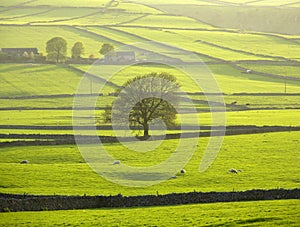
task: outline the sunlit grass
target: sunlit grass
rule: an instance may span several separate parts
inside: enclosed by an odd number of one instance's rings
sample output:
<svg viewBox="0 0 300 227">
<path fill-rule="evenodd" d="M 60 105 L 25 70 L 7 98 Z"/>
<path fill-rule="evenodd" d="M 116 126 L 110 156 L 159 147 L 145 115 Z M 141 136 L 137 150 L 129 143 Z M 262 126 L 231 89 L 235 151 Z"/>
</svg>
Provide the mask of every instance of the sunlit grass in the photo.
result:
<svg viewBox="0 0 300 227">
<path fill-rule="evenodd" d="M 186 226 L 205 226 L 218 225 L 222 226 L 233 225 L 247 225 L 270 226 L 297 226 L 300 220 L 298 214 L 299 200 L 281 200 L 279 201 L 240 202 L 228 203 L 204 204 L 159 207 L 131 208 L 105 209 L 82 210 L 60 211 L 27 212 L 5 213 L 0 214 L 0 223 L 3 225 L 12 225 L 16 226 L 33 225 L 41 226 L 50 225 L 68 225 L 91 226 L 113 226 L 117 225 L 124 226 L 140 226 L 144 225 L 155 226 L 176 226 L 179 224 Z"/>
<path fill-rule="evenodd" d="M 163 194 L 175 192 L 202 191 L 219 191 L 246 190 L 256 188 L 268 189 L 280 187 L 285 188 L 294 188 L 299 187 L 300 182 L 297 174 L 299 170 L 298 160 L 299 132 L 286 132 L 282 133 L 274 133 L 251 135 L 227 136 L 217 158 L 210 168 L 204 173 L 199 173 L 199 165 L 208 142 L 208 138 L 200 138 L 200 143 L 189 163 L 185 166 L 186 174 L 151 187 L 135 188 L 125 187 L 109 182 L 94 172 L 84 161 L 79 152 L 77 147 L 73 145 L 57 146 L 21 147 L 0 148 L 1 161 L 0 166 L 1 175 L 0 180 L 1 184 L 0 191 L 10 193 L 49 194 L 67 194 L 71 195 L 94 194 L 116 194 L 121 193 L 126 195 L 147 194 L 154 194 L 158 191 Z M 161 161 L 171 155 L 176 147 L 177 140 L 167 140 L 154 151 L 143 153 L 127 150 L 120 144 L 107 144 L 106 147 L 115 160 L 119 160 L 123 163 L 131 166 L 152 165 Z M 234 175 L 227 173 L 230 168 L 242 169 L 241 173 Z M 31 162 L 27 165 L 18 164 L 22 159 Z"/>
</svg>

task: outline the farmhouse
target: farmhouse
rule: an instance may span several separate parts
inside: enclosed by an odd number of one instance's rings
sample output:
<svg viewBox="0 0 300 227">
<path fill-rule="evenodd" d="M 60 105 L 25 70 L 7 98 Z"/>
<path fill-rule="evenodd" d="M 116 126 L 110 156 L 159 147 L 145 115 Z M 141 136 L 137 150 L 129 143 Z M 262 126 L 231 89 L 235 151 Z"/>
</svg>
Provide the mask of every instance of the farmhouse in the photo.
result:
<svg viewBox="0 0 300 227">
<path fill-rule="evenodd" d="M 105 55 L 105 59 L 104 57 L 105 62 L 109 62 L 120 63 L 130 62 L 135 61 L 135 52 L 133 51 L 129 51 L 125 52 L 115 52 L 114 54 L 110 55 Z"/>
<path fill-rule="evenodd" d="M 27 53 L 28 55 L 32 53 L 35 57 L 36 56 L 40 53 L 38 53 L 38 49 L 36 48 L 1 48 L 1 52 L 6 54 L 10 57 L 13 56 L 23 56 Z"/>
</svg>

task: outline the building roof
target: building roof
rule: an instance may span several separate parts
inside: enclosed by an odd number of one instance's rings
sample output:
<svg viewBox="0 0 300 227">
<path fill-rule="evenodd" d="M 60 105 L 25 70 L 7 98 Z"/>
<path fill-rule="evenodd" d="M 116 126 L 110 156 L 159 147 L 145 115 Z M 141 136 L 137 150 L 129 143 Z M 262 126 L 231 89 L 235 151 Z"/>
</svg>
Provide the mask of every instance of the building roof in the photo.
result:
<svg viewBox="0 0 300 227">
<path fill-rule="evenodd" d="M 1 48 L 1 51 L 5 53 L 10 53 L 15 52 L 20 53 L 24 53 L 24 52 L 38 54 L 38 49 L 36 48 Z"/>
<path fill-rule="evenodd" d="M 134 57 L 135 56 L 135 52 L 133 51 L 128 51 L 126 52 L 116 52 L 116 55 L 119 56 L 133 56 Z"/>
</svg>

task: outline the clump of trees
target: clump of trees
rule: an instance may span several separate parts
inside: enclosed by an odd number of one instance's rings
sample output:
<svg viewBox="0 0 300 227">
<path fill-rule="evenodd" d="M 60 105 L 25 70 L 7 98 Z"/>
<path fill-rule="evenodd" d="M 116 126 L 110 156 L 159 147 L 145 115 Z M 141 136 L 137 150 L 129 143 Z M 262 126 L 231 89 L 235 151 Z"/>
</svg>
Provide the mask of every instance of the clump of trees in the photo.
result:
<svg viewBox="0 0 300 227">
<path fill-rule="evenodd" d="M 67 50 L 67 44 L 66 40 L 61 37 L 55 37 L 46 42 L 46 46 L 47 58 L 49 61 L 53 61 L 57 63 L 64 62 L 66 58 Z"/>
<path fill-rule="evenodd" d="M 67 44 L 66 40 L 61 37 L 54 37 L 48 41 L 46 46 L 46 50 L 48 54 L 47 56 L 48 60 L 57 63 L 61 63 L 66 61 L 67 59 Z M 71 49 L 71 54 L 72 52 L 71 59 L 74 61 L 80 61 L 84 52 L 85 49 L 83 43 L 78 41 L 74 43 L 73 47 Z"/>
<path fill-rule="evenodd" d="M 147 74 L 143 76 L 138 76 L 129 80 L 123 85 L 123 89 L 118 92 L 118 97 L 114 103 L 114 108 L 109 108 L 101 115 L 105 123 L 109 123 L 114 119 L 114 123 L 120 124 L 120 125 L 129 123 L 130 126 L 141 126 L 143 129 L 143 139 L 149 137 L 149 123 L 155 119 L 161 119 L 168 126 L 174 125 L 175 123 L 177 111 L 176 110 L 176 106 L 178 103 L 178 92 L 179 85 L 176 81 L 176 79 L 173 75 L 166 73 L 154 73 Z M 172 104 L 168 101 L 172 100 Z M 127 113 L 128 109 L 130 113 Z"/>
<path fill-rule="evenodd" d="M 21 55 L 8 55 L 0 51 L 0 62 L 32 62 L 43 63 L 47 61 L 49 62 L 58 63 L 72 62 L 74 63 L 79 62 L 77 63 L 84 62 L 90 62 L 94 60 L 95 56 L 94 54 L 90 54 L 88 58 L 81 57 L 85 54 L 85 48 L 83 43 L 79 41 L 75 42 L 71 49 L 71 58 L 67 56 L 67 41 L 62 37 L 54 37 L 46 42 L 46 54 L 45 56 L 41 53 L 37 55 L 31 52 L 29 53 L 25 52 Z M 100 55 L 107 55 L 112 54 L 114 50 L 114 46 L 105 42 L 101 47 L 99 51 Z"/>
<path fill-rule="evenodd" d="M 47 42 L 46 50 L 48 54 L 47 57 L 49 61 L 52 61 L 58 63 L 64 62 L 67 58 L 67 44 L 66 40 L 60 37 L 54 37 Z M 72 60 L 77 62 L 82 60 L 82 55 L 84 55 L 85 48 L 84 47 L 83 43 L 78 41 L 78 42 L 74 43 L 74 44 L 71 50 L 71 58 Z M 113 55 L 114 51 L 114 46 L 108 43 L 104 43 L 101 47 L 99 51 L 100 55 Z M 95 55 L 91 54 L 88 59 L 93 59 Z"/>
<path fill-rule="evenodd" d="M 47 57 L 48 60 L 56 63 L 60 63 L 64 62 L 68 59 L 67 56 L 67 44 L 66 40 L 61 37 L 54 37 L 48 41 L 46 45 Z M 85 52 L 84 44 L 79 41 L 75 43 L 71 49 L 71 61 L 74 62 L 80 62 L 84 59 L 82 59 L 82 55 L 84 55 L 84 50 Z M 105 55 L 113 54 L 114 50 L 114 48 L 111 44 L 105 43 L 104 43 L 99 51 L 100 54 Z M 90 54 L 88 60 L 93 60 L 95 55 L 91 54 Z"/>
<path fill-rule="evenodd" d="M 100 54 L 103 55 L 109 54 L 113 54 L 114 50 L 114 48 L 111 44 L 105 43 L 104 43 L 99 51 Z"/>
<path fill-rule="evenodd" d="M 82 42 L 76 42 L 73 46 L 71 50 L 72 52 L 72 58 L 76 60 L 80 59 L 81 57 L 84 53 L 84 46 Z"/>
</svg>

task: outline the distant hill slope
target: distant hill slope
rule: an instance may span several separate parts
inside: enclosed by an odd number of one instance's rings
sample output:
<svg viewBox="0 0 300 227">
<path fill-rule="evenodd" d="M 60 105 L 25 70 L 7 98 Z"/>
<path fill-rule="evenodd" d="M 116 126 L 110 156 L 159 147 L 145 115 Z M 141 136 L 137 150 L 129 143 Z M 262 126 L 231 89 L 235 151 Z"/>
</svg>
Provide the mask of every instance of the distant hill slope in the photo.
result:
<svg viewBox="0 0 300 227">
<path fill-rule="evenodd" d="M 221 6 L 203 5 L 192 5 L 164 4 L 162 5 L 155 5 L 156 8 L 171 14 L 187 16 L 217 27 L 226 28 L 230 28 L 262 32 L 266 32 L 296 35 L 300 35 L 300 8 L 276 7 L 268 7 L 264 6 L 260 7 L 246 6 L 231 6 L 225 5 Z"/>
</svg>

